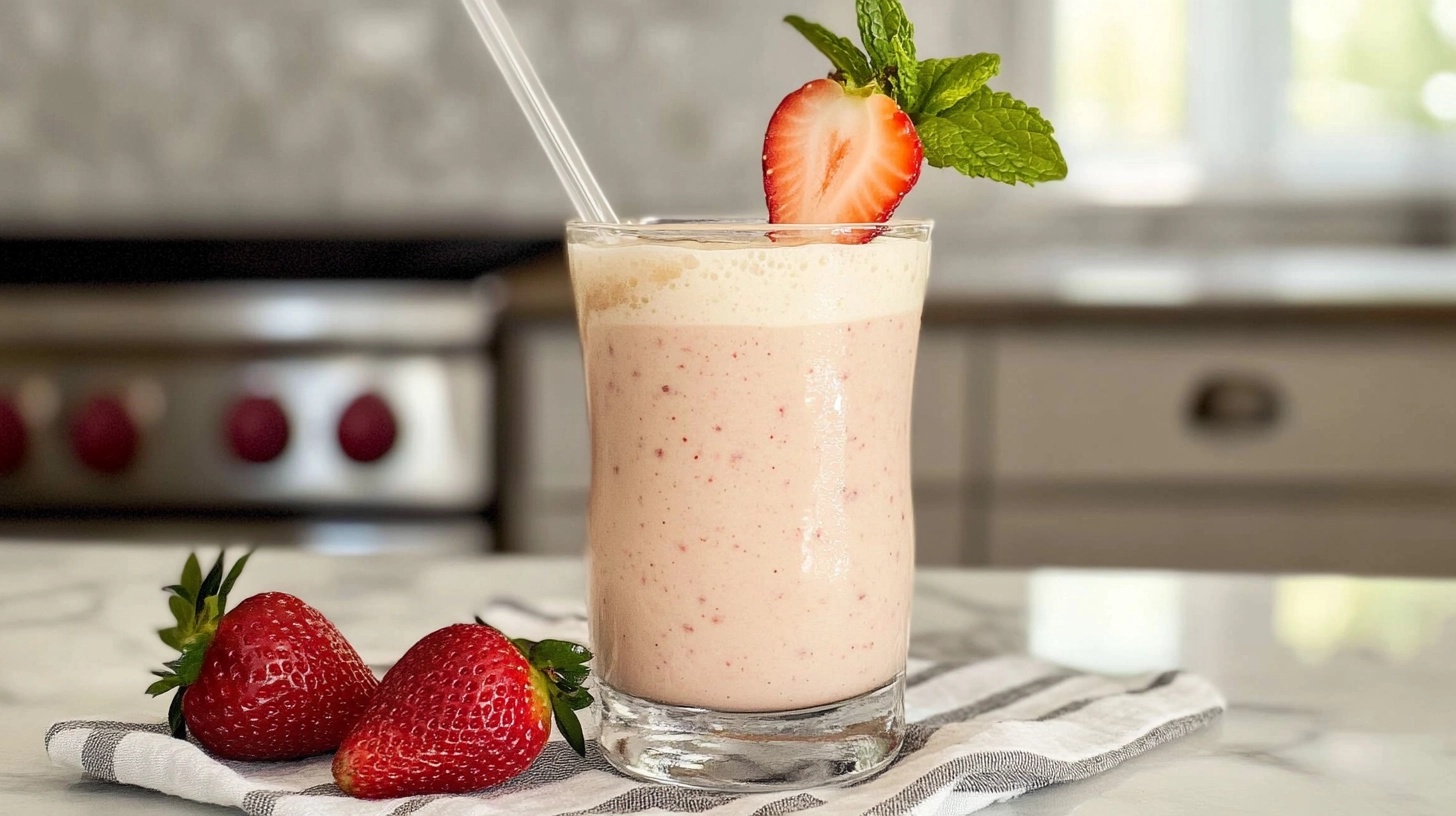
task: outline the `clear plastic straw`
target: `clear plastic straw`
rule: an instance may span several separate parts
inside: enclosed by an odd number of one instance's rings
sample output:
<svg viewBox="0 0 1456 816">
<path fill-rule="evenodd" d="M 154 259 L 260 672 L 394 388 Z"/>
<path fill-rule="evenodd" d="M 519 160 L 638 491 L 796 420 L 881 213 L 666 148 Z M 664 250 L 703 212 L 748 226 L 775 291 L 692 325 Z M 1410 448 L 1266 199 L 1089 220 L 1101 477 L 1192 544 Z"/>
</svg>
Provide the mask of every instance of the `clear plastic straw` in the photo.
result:
<svg viewBox="0 0 1456 816">
<path fill-rule="evenodd" d="M 525 115 L 581 219 L 594 222 L 613 224 L 620 223 L 522 48 L 497 0 L 462 0 L 473 22 L 503 74 L 510 89 Z"/>
</svg>

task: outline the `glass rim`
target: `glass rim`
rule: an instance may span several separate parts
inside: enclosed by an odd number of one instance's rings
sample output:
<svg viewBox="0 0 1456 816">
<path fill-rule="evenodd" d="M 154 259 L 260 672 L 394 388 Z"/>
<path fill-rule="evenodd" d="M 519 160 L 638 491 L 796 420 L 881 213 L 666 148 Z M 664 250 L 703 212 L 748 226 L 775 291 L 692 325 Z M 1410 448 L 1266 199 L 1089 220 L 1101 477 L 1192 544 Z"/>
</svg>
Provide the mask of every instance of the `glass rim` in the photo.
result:
<svg viewBox="0 0 1456 816">
<path fill-rule="evenodd" d="M 598 222 L 579 219 L 569 219 L 566 224 L 568 234 L 579 231 L 630 237 L 717 234 L 741 236 L 783 232 L 800 234 L 819 233 L 844 234 L 873 231 L 880 237 L 911 237 L 928 235 L 936 223 L 930 219 L 893 219 L 887 222 L 856 222 L 801 224 L 788 223 L 784 224 L 771 223 L 762 218 L 710 218 L 690 219 L 645 218 L 617 223 Z"/>
</svg>

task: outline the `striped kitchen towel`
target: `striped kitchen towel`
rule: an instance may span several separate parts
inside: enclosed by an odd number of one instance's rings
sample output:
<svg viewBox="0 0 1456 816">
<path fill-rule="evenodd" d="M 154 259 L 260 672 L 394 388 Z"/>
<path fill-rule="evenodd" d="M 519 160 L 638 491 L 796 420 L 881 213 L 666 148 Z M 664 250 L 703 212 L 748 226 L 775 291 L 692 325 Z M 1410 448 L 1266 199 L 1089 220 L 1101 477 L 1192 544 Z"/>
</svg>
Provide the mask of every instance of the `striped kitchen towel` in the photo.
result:
<svg viewBox="0 0 1456 816">
<path fill-rule="evenodd" d="M 371 802 L 347 798 L 331 781 L 329 756 L 286 763 L 242 763 L 214 759 L 194 744 L 169 738 L 163 724 L 84 720 L 63 721 L 51 727 L 44 740 L 52 761 L 94 778 L 144 787 L 192 800 L 239 808 L 252 816 L 511 816 L 664 813 L 709 813 L 718 816 L 773 816 L 811 811 L 834 814 L 931 815 L 967 814 L 1044 786 L 1083 779 L 1206 724 L 1221 713 L 1226 703 L 1210 684 L 1197 676 L 1175 671 L 1132 677 L 1110 677 L 1074 672 L 1029 657 L 1015 656 L 962 664 L 911 662 L 907 684 L 908 732 L 903 752 L 887 772 L 851 787 L 748 795 L 708 793 L 635 781 L 615 773 L 593 749 L 584 761 L 555 735 L 535 764 L 524 774 L 496 788 L 472 795 L 426 796 Z M 533 607 L 502 601 L 486 610 L 485 619 L 514 635 L 533 639 L 553 637 L 585 641 L 586 627 L 579 605 L 561 604 Z"/>
</svg>

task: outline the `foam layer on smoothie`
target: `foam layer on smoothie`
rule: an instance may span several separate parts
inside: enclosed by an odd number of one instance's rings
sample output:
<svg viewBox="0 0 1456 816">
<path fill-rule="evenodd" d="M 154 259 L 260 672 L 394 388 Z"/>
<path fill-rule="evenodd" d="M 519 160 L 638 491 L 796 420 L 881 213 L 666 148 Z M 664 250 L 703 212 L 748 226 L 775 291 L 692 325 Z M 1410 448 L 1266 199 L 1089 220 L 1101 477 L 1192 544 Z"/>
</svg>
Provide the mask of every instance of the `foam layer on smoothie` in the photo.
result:
<svg viewBox="0 0 1456 816">
<path fill-rule="evenodd" d="M 620 324 L 735 325 L 778 326 L 844 322 L 919 311 L 927 283 L 929 243 L 919 240 L 883 237 L 864 245 L 817 243 L 793 246 L 768 243 L 738 244 L 625 242 L 613 245 L 572 244 L 569 249 L 578 316 L 587 321 Z"/>
</svg>

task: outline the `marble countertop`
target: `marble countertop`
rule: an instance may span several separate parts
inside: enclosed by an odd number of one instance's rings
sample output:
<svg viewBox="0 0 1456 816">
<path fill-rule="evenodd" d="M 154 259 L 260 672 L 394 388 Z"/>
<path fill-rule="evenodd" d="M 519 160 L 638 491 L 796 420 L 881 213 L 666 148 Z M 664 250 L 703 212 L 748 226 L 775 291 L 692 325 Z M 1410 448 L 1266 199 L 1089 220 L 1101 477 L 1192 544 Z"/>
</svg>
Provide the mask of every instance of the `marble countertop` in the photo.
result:
<svg viewBox="0 0 1456 816">
<path fill-rule="evenodd" d="M 1456 812 L 1456 582 L 1335 577 L 1236 576 L 1142 572 L 1070 571 L 925 571 L 918 577 L 913 650 L 921 656 L 944 659 L 1023 651 L 1084 669 L 1127 673 L 1182 665 L 1219 683 L 1232 707 L 1210 728 L 1146 754 L 1095 778 L 1032 793 L 985 813 L 1047 816 L 1277 814 L 1446 816 Z M 221 814 L 229 811 L 85 779 L 47 763 L 41 740 L 53 720 L 93 715 L 161 720 L 166 706 L 142 695 L 150 668 L 168 656 L 151 631 L 168 617 L 159 587 L 173 578 L 183 551 L 160 547 L 0 543 L 0 814 Z M 489 597 L 531 590 L 549 597 L 580 595 L 584 573 L 580 561 L 506 557 L 455 559 L 390 556 L 331 557 L 290 550 L 265 550 L 254 558 L 234 597 L 268 589 L 296 592 L 329 615 L 372 664 L 388 663 L 423 633 L 463 619 Z"/>
</svg>

